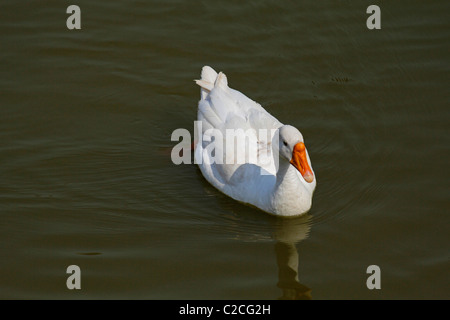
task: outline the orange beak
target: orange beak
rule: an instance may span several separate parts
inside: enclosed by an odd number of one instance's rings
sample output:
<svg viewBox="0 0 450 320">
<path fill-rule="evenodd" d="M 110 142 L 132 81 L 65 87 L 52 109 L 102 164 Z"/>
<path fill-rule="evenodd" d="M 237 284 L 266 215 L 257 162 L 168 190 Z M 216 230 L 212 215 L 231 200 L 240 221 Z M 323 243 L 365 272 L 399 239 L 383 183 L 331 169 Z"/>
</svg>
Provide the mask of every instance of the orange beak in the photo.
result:
<svg viewBox="0 0 450 320">
<path fill-rule="evenodd" d="M 290 162 L 301 174 L 306 182 L 311 183 L 314 179 L 314 175 L 308 163 L 306 154 L 306 150 L 305 146 L 303 142 L 298 142 L 294 147 L 293 153 L 292 154 L 292 158 Z"/>
</svg>

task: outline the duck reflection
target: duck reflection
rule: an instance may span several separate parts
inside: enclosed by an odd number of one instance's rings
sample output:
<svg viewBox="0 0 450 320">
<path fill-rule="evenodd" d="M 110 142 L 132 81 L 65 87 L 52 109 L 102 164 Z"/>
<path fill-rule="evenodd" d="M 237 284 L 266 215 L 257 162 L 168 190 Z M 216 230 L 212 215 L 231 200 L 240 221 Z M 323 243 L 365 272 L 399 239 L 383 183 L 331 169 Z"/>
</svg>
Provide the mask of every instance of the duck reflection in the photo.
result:
<svg viewBox="0 0 450 320">
<path fill-rule="evenodd" d="M 309 236 L 312 220 L 312 216 L 308 213 L 300 217 L 294 218 L 285 218 L 277 217 L 263 213 L 257 209 L 232 202 L 228 198 L 217 193 L 217 191 L 208 184 L 205 183 L 205 193 L 213 195 L 220 204 L 226 214 L 222 217 L 227 221 L 228 227 L 235 240 L 248 241 L 268 241 L 275 240 L 275 252 L 278 269 L 278 280 L 277 287 L 282 290 L 282 294 L 278 299 L 285 300 L 312 300 L 311 289 L 299 281 L 299 254 L 297 248 L 298 244 Z"/>
<path fill-rule="evenodd" d="M 305 285 L 300 283 L 298 274 L 299 266 L 299 254 L 296 245 L 301 241 L 307 238 L 309 233 L 311 215 L 307 215 L 300 218 L 290 219 L 281 219 L 277 220 L 274 232 L 274 237 L 276 241 L 275 246 L 276 259 L 278 267 L 278 281 L 277 285 L 282 291 L 282 296 L 278 299 L 285 300 L 312 300 L 311 289 Z"/>
</svg>

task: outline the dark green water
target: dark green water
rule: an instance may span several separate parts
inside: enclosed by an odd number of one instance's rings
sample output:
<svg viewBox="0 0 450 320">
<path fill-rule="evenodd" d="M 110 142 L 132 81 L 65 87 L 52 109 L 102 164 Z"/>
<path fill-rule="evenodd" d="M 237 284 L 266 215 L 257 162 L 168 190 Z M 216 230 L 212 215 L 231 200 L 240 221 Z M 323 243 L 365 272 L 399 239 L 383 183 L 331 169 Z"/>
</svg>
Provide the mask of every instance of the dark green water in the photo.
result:
<svg viewBox="0 0 450 320">
<path fill-rule="evenodd" d="M 368 1 L 229 1 L 225 2 L 141 1 L 52 1 L 3 1 L 0 5 L 0 298 L 242 299 L 310 298 L 317 299 L 449 299 L 449 157 L 450 153 L 449 62 L 450 18 L 448 1 L 376 1 L 381 9 L 381 30 L 368 30 L 366 25 Z M 280 121 L 297 126 L 304 135 L 318 181 L 311 212 L 304 219 L 278 219 L 230 200 L 210 186 L 193 164 L 176 166 L 170 161 L 171 132 L 178 127 L 192 130 L 200 91 L 194 82 L 204 64 L 226 73 L 231 86 L 259 102 Z M 66 29 L 66 7 L 76 3 L 81 9 L 81 30 Z M 75 264 L 81 268 L 81 290 L 66 289 L 66 267 Z M 381 272 L 381 290 L 369 290 L 366 285 L 368 265 L 379 265 Z"/>
</svg>

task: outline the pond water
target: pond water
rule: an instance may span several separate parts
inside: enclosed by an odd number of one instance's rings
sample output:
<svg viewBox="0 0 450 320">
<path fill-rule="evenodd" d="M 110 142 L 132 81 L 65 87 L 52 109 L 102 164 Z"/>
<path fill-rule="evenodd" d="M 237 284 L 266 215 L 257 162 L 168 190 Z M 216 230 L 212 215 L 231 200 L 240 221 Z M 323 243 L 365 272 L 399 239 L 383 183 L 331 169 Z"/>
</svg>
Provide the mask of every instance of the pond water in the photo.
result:
<svg viewBox="0 0 450 320">
<path fill-rule="evenodd" d="M 380 1 L 381 30 L 369 30 L 366 26 L 368 1 L 325 1 L 199 1 L 116 1 L 112 2 L 79 0 L 75 3 L 81 8 L 81 30 L 68 30 L 66 8 L 73 3 L 57 1 L 31 1 L 24 7 L 13 0 L 0 4 L 2 43 L 0 58 L 0 297 L 27 299 L 311 299 L 450 299 L 449 284 L 449 152 L 449 36 L 448 1 Z M 258 102 L 282 122 L 296 126 L 303 133 L 318 181 L 311 211 L 304 217 L 289 219 L 277 218 L 226 197 L 207 183 L 195 165 L 174 165 L 170 160 L 171 134 L 177 127 L 193 131 L 200 91 L 192 79 L 198 79 L 204 64 L 227 73 L 229 85 Z M 67 266 L 78 265 L 81 270 L 81 290 L 67 290 Z M 366 285 L 368 265 L 380 266 L 381 290 L 369 290 Z"/>
</svg>

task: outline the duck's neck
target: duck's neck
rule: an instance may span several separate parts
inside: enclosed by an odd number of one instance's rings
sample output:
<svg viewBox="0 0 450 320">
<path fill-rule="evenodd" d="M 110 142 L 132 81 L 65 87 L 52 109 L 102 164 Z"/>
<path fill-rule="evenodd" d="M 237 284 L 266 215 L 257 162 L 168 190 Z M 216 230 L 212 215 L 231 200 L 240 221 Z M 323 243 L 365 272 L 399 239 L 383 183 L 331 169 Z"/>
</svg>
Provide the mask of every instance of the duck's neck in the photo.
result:
<svg viewBox="0 0 450 320">
<path fill-rule="evenodd" d="M 279 167 L 276 178 L 276 181 L 272 195 L 271 203 L 274 210 L 277 214 L 287 216 L 298 215 L 307 211 L 310 209 L 312 200 L 312 193 L 299 178 L 297 171 L 290 163 L 284 160 L 280 159 Z"/>
</svg>

